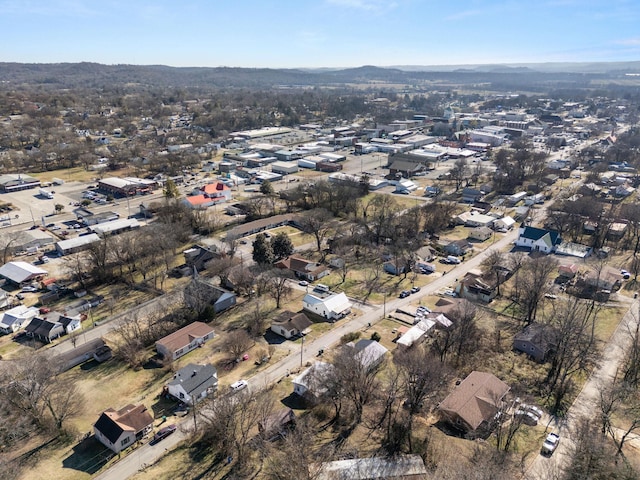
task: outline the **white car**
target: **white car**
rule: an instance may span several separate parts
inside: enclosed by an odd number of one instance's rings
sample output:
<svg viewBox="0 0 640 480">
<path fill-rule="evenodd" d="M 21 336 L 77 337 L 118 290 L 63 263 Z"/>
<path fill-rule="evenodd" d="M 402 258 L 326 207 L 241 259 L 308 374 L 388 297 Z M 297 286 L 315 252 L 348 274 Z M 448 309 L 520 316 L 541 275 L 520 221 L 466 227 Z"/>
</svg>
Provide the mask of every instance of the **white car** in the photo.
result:
<svg viewBox="0 0 640 480">
<path fill-rule="evenodd" d="M 554 433 L 550 433 L 546 438 L 542 446 L 541 450 L 541 454 L 550 456 L 556 449 L 559 444 L 560 436 Z"/>
<path fill-rule="evenodd" d="M 543 411 L 538 407 L 534 405 L 525 404 L 520 407 L 522 409 L 533 414 L 539 418 L 539 419 L 543 416 Z"/>
<path fill-rule="evenodd" d="M 444 295 L 453 297 L 457 297 L 457 293 L 453 290 L 452 289 L 448 289 L 444 291 Z"/>
<path fill-rule="evenodd" d="M 232 392 L 237 392 L 242 390 L 248 387 L 248 383 L 246 380 L 242 379 L 235 382 L 230 385 Z"/>
<path fill-rule="evenodd" d="M 300 287 L 301 286 L 305 286 L 305 287 L 309 285 L 308 281 L 303 280 L 299 282 Z"/>
<path fill-rule="evenodd" d="M 24 286 L 21 291 L 21 292 L 26 293 L 34 293 L 38 291 L 38 288 L 31 286 Z"/>
<path fill-rule="evenodd" d="M 526 425 L 532 426 L 536 426 L 539 420 L 536 415 L 532 413 L 522 409 L 518 409 L 514 414 L 514 418 L 519 419 Z"/>
</svg>

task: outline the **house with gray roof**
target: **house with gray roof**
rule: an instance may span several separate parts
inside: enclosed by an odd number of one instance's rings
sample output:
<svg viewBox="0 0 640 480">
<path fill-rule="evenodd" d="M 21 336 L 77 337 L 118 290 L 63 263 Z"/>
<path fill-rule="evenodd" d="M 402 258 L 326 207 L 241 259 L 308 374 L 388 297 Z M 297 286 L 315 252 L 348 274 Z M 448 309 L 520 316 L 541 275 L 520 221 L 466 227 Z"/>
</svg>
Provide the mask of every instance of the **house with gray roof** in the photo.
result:
<svg viewBox="0 0 640 480">
<path fill-rule="evenodd" d="M 194 364 L 189 364 L 177 371 L 172 380 L 167 384 L 166 389 L 167 393 L 176 399 L 189 405 L 197 403 L 205 398 L 211 393 L 216 392 L 218 385 L 217 371 L 215 367 L 209 364 L 202 365 Z"/>
<path fill-rule="evenodd" d="M 4 278 L 8 281 L 19 286 L 34 280 L 39 280 L 48 275 L 47 271 L 26 262 L 20 261 L 16 261 L 12 262 L 8 262 L 1 267 L 0 268 L 0 277 Z"/>
<path fill-rule="evenodd" d="M 531 323 L 514 336 L 513 345 L 513 349 L 524 353 L 528 355 L 536 361 L 541 363 L 545 361 L 552 350 L 555 342 L 555 335 L 553 329 L 548 325 L 537 323 Z"/>
</svg>

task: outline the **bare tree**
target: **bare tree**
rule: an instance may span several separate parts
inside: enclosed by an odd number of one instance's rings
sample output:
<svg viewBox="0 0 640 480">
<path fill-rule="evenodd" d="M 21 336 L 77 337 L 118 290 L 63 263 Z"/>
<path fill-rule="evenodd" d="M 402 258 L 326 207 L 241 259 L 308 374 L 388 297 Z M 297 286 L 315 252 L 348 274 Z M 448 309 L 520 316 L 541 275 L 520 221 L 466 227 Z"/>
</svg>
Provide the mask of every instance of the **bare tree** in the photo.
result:
<svg viewBox="0 0 640 480">
<path fill-rule="evenodd" d="M 323 244 L 329 233 L 332 231 L 333 227 L 332 221 L 334 217 L 327 209 L 318 209 L 307 212 L 303 217 L 299 219 L 299 223 L 303 232 L 313 235 L 316 241 L 316 247 L 318 252 L 323 252 Z"/>
<path fill-rule="evenodd" d="M 476 349 L 479 342 L 479 331 L 476 320 L 477 309 L 472 303 L 466 300 L 461 300 L 456 307 L 449 315 L 453 321 L 453 325 L 439 332 L 433 339 L 432 345 L 439 357 L 441 362 L 445 361 L 449 354 L 455 354 L 456 364 L 460 364 L 461 360 Z"/>
<path fill-rule="evenodd" d="M 236 466 L 242 471 L 249 461 L 251 434 L 261 420 L 267 417 L 273 409 L 273 402 L 270 398 L 268 392 L 246 392 L 236 395 L 228 395 L 210 399 L 200 410 L 204 425 L 202 436 L 202 441 L 209 445 L 221 458 L 234 457 L 238 460 Z"/>
<path fill-rule="evenodd" d="M 277 269 L 272 269 L 264 274 L 266 279 L 266 284 L 268 293 L 276 302 L 276 308 L 280 308 L 282 301 L 289 297 L 292 292 L 292 290 L 289 284 L 290 277 L 285 270 Z"/>
<path fill-rule="evenodd" d="M 554 395 L 554 401 L 553 412 L 560 412 L 564 398 L 573 386 L 572 380 L 573 376 L 581 372 L 586 372 L 595 361 L 597 353 L 595 347 L 596 340 L 595 333 L 595 324 L 599 309 L 593 302 L 589 302 L 575 298 L 555 302 L 551 325 L 555 330 L 554 341 L 554 348 L 551 355 L 551 363 L 545 382 L 547 386 Z"/>
<path fill-rule="evenodd" d="M 83 397 L 75 385 L 69 385 L 62 381 L 58 375 L 60 371 L 59 364 L 45 352 L 37 352 L 13 361 L 11 368 L 5 371 L 2 383 L 3 394 L 14 408 L 41 428 L 47 428 L 50 424 L 58 431 L 62 431 L 67 420 L 81 413 L 83 406 Z"/>
<path fill-rule="evenodd" d="M 253 339 L 250 337 L 246 330 L 242 329 L 238 329 L 228 333 L 225 343 L 225 348 L 232 356 L 237 361 L 239 361 L 242 355 L 248 350 L 249 350 L 254 343 Z"/>
<path fill-rule="evenodd" d="M 318 449 L 316 438 L 317 430 L 306 417 L 297 421 L 295 429 L 287 434 L 281 442 L 267 450 L 265 457 L 265 477 L 269 480 L 315 480 L 323 474 L 322 468 L 318 468 L 320 463 L 332 460 L 333 450 L 330 445 Z"/>
<path fill-rule="evenodd" d="M 551 257 L 545 256 L 533 259 L 525 263 L 518 276 L 517 282 L 518 288 L 518 296 L 516 301 L 518 302 L 523 311 L 523 319 L 527 325 L 535 320 L 539 304 L 544 296 L 549 290 L 549 282 L 551 275 L 557 268 L 557 261 Z"/>
<path fill-rule="evenodd" d="M 354 347 L 345 344 L 338 352 L 333 361 L 335 379 L 340 385 L 342 394 L 348 399 L 354 408 L 355 414 L 355 424 L 361 423 L 364 406 L 372 400 L 374 393 L 378 387 L 377 374 L 382 364 L 372 364 L 368 361 L 366 356 L 359 355 Z"/>
</svg>

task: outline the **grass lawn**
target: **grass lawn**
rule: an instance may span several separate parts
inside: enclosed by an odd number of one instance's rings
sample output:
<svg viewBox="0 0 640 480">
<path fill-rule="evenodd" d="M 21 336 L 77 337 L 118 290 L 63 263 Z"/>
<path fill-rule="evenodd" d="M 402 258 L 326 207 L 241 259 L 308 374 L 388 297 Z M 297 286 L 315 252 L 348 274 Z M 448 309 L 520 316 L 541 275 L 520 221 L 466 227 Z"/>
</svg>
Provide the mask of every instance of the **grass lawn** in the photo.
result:
<svg viewBox="0 0 640 480">
<path fill-rule="evenodd" d="M 66 182 L 68 181 L 85 182 L 92 182 L 99 172 L 95 171 L 87 170 L 83 167 L 73 167 L 75 168 L 60 169 L 53 171 L 48 171 L 36 173 L 32 175 L 40 181 L 50 182 L 55 178 L 61 179 Z"/>
</svg>

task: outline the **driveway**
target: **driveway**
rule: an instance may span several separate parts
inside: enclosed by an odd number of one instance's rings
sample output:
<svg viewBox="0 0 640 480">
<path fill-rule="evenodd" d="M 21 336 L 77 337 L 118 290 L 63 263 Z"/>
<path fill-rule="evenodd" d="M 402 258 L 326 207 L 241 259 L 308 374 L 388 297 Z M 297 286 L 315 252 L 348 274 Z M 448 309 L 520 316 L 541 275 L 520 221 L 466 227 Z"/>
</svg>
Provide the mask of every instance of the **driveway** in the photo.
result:
<svg viewBox="0 0 640 480">
<path fill-rule="evenodd" d="M 527 480 L 538 480 L 548 478 L 557 478 L 553 475 L 562 470 L 569 462 L 579 420 L 584 417 L 593 419 L 597 418 L 599 392 L 602 385 L 611 381 L 623 360 L 625 350 L 631 341 L 627 329 L 636 321 L 635 314 L 638 310 L 638 301 L 633 301 L 630 307 L 603 350 L 599 366 L 592 373 L 583 388 L 563 419 L 552 419 L 548 429 L 560 434 L 561 440 L 556 451 L 551 457 L 537 456 L 523 477 Z"/>
</svg>

